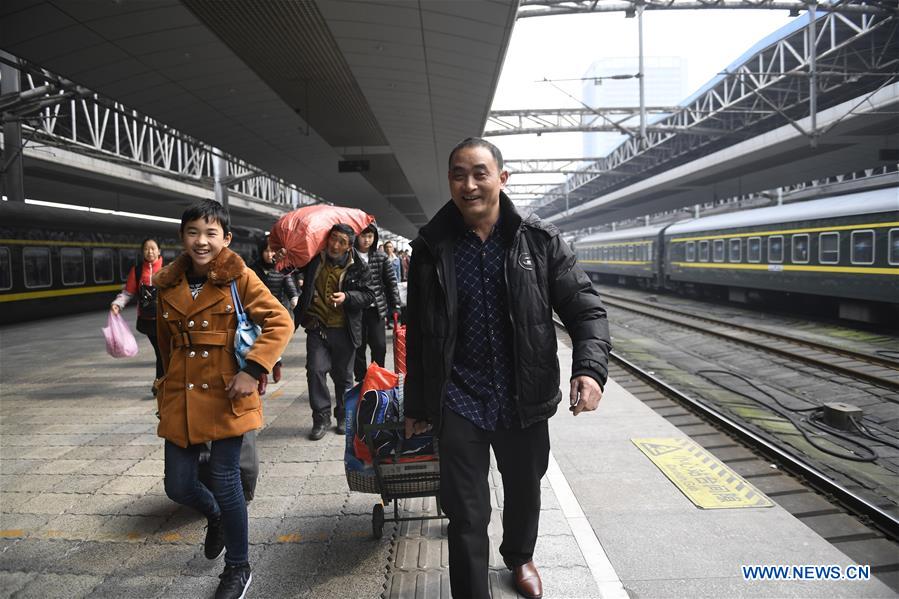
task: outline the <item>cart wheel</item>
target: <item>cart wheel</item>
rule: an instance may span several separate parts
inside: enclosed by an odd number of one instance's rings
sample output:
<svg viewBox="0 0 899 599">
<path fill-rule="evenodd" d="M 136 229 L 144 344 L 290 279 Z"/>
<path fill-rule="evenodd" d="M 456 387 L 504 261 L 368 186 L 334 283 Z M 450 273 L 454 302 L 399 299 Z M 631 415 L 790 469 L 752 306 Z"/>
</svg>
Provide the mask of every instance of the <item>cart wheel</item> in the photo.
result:
<svg viewBox="0 0 899 599">
<path fill-rule="evenodd" d="M 375 504 L 372 511 L 372 529 L 374 538 L 378 539 L 382 538 L 384 522 L 384 508 L 382 504 Z"/>
</svg>

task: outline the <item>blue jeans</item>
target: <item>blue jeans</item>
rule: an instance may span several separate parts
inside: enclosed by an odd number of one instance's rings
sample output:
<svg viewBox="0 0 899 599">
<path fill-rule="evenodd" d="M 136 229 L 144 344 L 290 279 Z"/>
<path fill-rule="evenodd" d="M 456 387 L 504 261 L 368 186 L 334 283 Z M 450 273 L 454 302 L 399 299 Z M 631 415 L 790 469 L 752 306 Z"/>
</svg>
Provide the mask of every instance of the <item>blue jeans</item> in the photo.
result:
<svg viewBox="0 0 899 599">
<path fill-rule="evenodd" d="M 245 499 L 240 480 L 239 459 L 243 436 L 212 441 L 209 462 L 211 489 L 206 487 L 198 478 L 199 453 L 205 448 L 201 443 L 183 448 L 165 440 L 165 490 L 168 497 L 178 503 L 194 508 L 208 518 L 222 517 L 226 548 L 225 563 L 231 565 L 248 563 L 248 519 Z"/>
</svg>

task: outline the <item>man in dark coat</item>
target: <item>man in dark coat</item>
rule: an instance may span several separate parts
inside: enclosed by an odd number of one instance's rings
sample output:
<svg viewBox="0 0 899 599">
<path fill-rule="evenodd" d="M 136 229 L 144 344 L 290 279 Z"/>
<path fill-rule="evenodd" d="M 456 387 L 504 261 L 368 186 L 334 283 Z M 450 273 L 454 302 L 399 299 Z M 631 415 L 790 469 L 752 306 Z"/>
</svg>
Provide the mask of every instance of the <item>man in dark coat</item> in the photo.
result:
<svg viewBox="0 0 899 599">
<path fill-rule="evenodd" d="M 357 237 L 354 246 L 362 260 L 367 262 L 371 276 L 371 287 L 375 295 L 375 301 L 363 311 L 362 322 L 362 342 L 356 351 L 354 371 L 356 381 L 361 383 L 367 369 L 366 346 L 371 348 L 372 361 L 385 368 L 386 343 L 385 319 L 398 313 L 401 305 L 397 281 L 394 270 L 388 263 L 386 254 L 376 249 L 378 242 L 378 230 L 374 224 L 370 224 L 367 228 L 361 231 Z"/>
<path fill-rule="evenodd" d="M 353 360 L 362 338 L 362 311 L 376 299 L 370 285 L 368 267 L 352 247 L 355 235 L 353 229 L 345 224 L 336 224 L 330 230 L 325 250 L 313 259 L 304 269 L 304 283 L 299 302 L 295 309 L 295 322 L 307 332 L 307 379 L 310 405 L 313 412 L 313 427 L 308 438 L 320 440 L 330 426 L 331 398 L 325 377 L 330 374 L 336 394 L 333 411 L 337 424 L 336 432 L 344 434 L 344 393 L 353 385 Z"/>
<path fill-rule="evenodd" d="M 573 352 L 569 407 L 574 415 L 597 408 L 606 379 L 610 342 L 605 310 L 598 294 L 555 227 L 532 215 L 523 220 L 502 190 L 508 178 L 499 149 L 482 139 L 470 138 L 458 143 L 449 156 L 449 182 L 452 199 L 420 231 L 412 246 L 407 303 L 407 377 L 405 385 L 406 437 L 434 426 L 440 441 L 440 493 L 442 506 L 449 518 L 448 535 L 451 591 L 454 597 L 488 599 L 488 527 L 491 512 L 488 483 L 489 451 L 492 446 L 504 484 L 503 537 L 500 553 L 513 575 L 517 593 L 530 598 L 542 597 L 542 582 L 532 559 L 537 537 L 540 507 L 540 481 L 548 466 L 549 446 L 548 419 L 554 414 L 561 399 L 560 374 L 552 312 L 558 313 L 572 338 Z"/>
</svg>

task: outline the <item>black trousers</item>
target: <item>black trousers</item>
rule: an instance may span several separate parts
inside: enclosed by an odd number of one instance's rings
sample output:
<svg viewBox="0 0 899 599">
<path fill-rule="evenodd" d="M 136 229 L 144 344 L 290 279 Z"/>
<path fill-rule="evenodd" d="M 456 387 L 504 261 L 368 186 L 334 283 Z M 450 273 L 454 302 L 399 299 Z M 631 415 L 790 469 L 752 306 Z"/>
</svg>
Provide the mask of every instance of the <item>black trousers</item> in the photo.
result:
<svg viewBox="0 0 899 599">
<path fill-rule="evenodd" d="M 488 481 L 491 446 L 495 455 L 504 486 L 503 535 L 500 553 L 509 569 L 531 561 L 537 538 L 541 500 L 540 482 L 548 467 L 549 451 L 548 423 L 544 421 L 523 429 L 484 431 L 451 410 L 444 408 L 442 429 L 440 435 L 440 495 L 442 507 L 449 518 L 448 533 L 450 577 L 452 595 L 456 598 L 489 599 L 488 571 L 489 541 L 487 530 L 491 513 L 490 491 Z"/>
<path fill-rule="evenodd" d="M 335 418 L 344 418 L 344 393 L 353 386 L 352 371 L 355 349 L 345 327 L 307 330 L 307 356 L 306 369 L 310 406 L 314 413 L 327 413 L 332 404 L 331 398 L 326 379 L 329 374 L 336 394 L 333 410 Z"/>
<path fill-rule="evenodd" d="M 161 378 L 164 374 L 164 368 L 162 362 L 162 358 L 159 347 L 157 337 L 156 335 L 147 335 L 148 338 L 154 350 L 156 362 L 155 369 L 156 367 L 156 379 Z"/>
<path fill-rule="evenodd" d="M 362 316 L 362 342 L 356 351 L 354 366 L 354 373 L 356 382 L 362 382 L 369 363 L 366 358 L 367 346 L 371 348 L 371 361 L 376 362 L 380 367 L 385 367 L 386 349 L 386 341 L 385 320 L 381 318 L 377 307 L 364 309 Z"/>
</svg>

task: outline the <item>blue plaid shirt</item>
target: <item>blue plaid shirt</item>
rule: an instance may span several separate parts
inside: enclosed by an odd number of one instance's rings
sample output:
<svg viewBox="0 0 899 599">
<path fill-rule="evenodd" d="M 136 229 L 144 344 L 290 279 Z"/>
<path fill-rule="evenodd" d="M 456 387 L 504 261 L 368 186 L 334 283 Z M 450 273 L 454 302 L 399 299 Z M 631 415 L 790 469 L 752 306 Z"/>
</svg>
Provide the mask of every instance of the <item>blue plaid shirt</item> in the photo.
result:
<svg viewBox="0 0 899 599">
<path fill-rule="evenodd" d="M 517 421 L 513 395 L 515 386 L 513 364 L 513 335 L 507 300 L 504 270 L 505 252 L 497 223 L 486 241 L 482 243 L 476 232 L 468 231 L 457 240 L 454 249 L 454 259 L 457 285 L 458 325 L 457 340 L 445 405 L 480 428 L 489 431 L 516 427 Z"/>
</svg>

